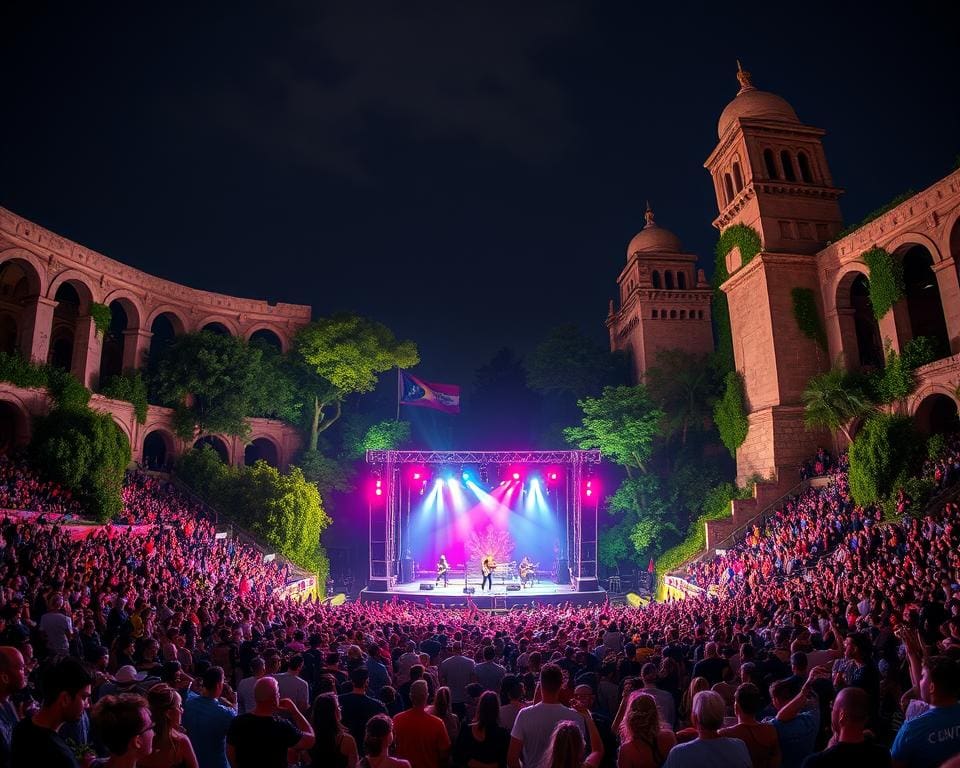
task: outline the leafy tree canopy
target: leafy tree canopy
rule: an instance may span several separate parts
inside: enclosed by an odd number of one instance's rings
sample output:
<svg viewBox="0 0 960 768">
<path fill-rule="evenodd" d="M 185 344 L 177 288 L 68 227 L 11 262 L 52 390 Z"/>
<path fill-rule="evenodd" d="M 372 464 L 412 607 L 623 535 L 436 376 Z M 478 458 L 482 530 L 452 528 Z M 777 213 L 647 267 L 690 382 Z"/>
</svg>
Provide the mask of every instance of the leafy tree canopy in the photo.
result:
<svg viewBox="0 0 960 768">
<path fill-rule="evenodd" d="M 582 426 L 568 428 L 563 431 L 566 440 L 584 450 L 599 449 L 601 453 L 627 469 L 629 475 L 635 470 L 646 472 L 648 462 L 653 452 L 653 443 L 664 415 L 651 399 L 647 390 L 643 385 L 632 386 L 606 387 L 599 398 L 586 398 L 578 402 L 583 412 Z"/>
<path fill-rule="evenodd" d="M 841 430 L 850 442 L 852 438 L 849 428 L 851 422 L 868 414 L 874 409 L 861 377 L 848 373 L 838 366 L 834 366 L 831 370 L 812 378 L 809 382 L 802 395 L 805 411 L 804 415 L 805 425 L 808 429 L 825 429 L 834 434 Z"/>
<path fill-rule="evenodd" d="M 713 404 L 721 392 L 721 380 L 713 356 L 692 354 L 681 350 L 662 350 L 657 355 L 654 366 L 647 370 L 645 380 L 651 398 L 664 413 L 663 427 L 664 435 L 668 440 L 678 436 L 682 445 L 686 445 L 689 430 L 702 432 L 711 429 Z"/>
<path fill-rule="evenodd" d="M 599 395 L 603 386 L 622 377 L 623 355 L 614 355 L 581 332 L 577 325 L 569 324 L 555 328 L 544 342 L 540 343 L 526 362 L 527 382 L 530 388 L 541 394 L 559 393 L 572 395 L 577 398 Z"/>
</svg>

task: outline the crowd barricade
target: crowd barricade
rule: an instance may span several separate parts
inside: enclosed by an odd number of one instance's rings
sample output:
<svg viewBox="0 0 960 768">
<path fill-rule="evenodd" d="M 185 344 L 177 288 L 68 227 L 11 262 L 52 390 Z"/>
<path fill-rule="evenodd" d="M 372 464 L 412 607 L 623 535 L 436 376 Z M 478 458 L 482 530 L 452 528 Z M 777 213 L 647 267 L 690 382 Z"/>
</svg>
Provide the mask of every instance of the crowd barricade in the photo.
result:
<svg viewBox="0 0 960 768">
<path fill-rule="evenodd" d="M 667 600 L 677 600 L 704 595 L 704 590 L 683 578 L 678 576 L 666 575 L 664 579 L 665 594 Z"/>
<path fill-rule="evenodd" d="M 315 577 L 310 576 L 293 581 L 288 583 L 283 587 L 274 591 L 274 595 L 280 599 L 291 599 L 301 601 L 317 597 L 317 581 Z"/>
<path fill-rule="evenodd" d="M 75 517 L 56 513 L 44 513 L 35 511 L 23 510 L 0 509 L 0 518 L 14 519 L 26 522 L 34 522 L 42 516 L 45 522 L 49 524 L 58 524 L 69 535 L 72 540 L 79 540 L 105 529 L 110 536 L 122 533 L 131 532 L 136 535 L 142 535 L 147 533 L 155 527 L 151 524 L 119 525 L 112 523 L 102 524 L 76 521 Z"/>
</svg>

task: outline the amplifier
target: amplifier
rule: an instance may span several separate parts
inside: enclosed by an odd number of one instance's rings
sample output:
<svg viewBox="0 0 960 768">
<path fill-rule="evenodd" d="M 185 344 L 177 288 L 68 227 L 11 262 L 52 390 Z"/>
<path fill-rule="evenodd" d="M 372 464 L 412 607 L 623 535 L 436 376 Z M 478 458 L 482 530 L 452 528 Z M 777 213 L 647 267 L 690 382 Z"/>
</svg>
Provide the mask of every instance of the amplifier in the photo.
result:
<svg viewBox="0 0 960 768">
<path fill-rule="evenodd" d="M 435 583 L 431 582 L 420 582 L 419 587 L 420 591 L 432 591 L 435 587 Z"/>
<path fill-rule="evenodd" d="M 520 591 L 521 587 L 521 585 L 517 584 L 508 584 L 506 587 L 506 591 L 510 592 L 519 591 Z"/>
</svg>

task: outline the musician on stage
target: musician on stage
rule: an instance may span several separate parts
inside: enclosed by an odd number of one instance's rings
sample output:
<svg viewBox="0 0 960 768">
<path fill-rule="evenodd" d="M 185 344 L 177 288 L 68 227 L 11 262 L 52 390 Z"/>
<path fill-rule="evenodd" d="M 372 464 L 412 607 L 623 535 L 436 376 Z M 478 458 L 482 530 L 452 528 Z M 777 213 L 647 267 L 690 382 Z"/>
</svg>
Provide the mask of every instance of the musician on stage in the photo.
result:
<svg viewBox="0 0 960 768">
<path fill-rule="evenodd" d="M 497 566 L 494 556 L 492 554 L 488 554 L 482 559 L 481 567 L 483 578 L 481 589 L 482 592 L 485 585 L 489 585 L 491 592 L 493 589 L 493 585 L 492 578 Z"/>
<path fill-rule="evenodd" d="M 528 586 L 528 582 L 535 572 L 535 566 L 527 554 L 525 555 L 519 564 L 518 569 L 521 585 L 524 587 Z"/>
<path fill-rule="evenodd" d="M 447 560 L 445 554 L 441 554 L 436 566 L 436 571 L 437 575 L 435 584 L 439 584 L 442 577 L 444 584 L 446 588 L 448 585 L 448 579 L 449 565 Z"/>
</svg>

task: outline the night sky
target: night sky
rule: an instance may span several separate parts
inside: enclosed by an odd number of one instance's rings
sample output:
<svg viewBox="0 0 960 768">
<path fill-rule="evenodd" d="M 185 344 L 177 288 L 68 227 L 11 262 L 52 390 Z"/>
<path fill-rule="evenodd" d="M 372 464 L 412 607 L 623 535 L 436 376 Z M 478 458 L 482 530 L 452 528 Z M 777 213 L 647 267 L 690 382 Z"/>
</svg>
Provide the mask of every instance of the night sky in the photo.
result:
<svg viewBox="0 0 960 768">
<path fill-rule="evenodd" d="M 952 170 L 960 149 L 960 45 L 950 3 L 792 4 L 781 16 L 777 4 L 716 3 L 706 12 L 678 3 L 338 3 L 271 3 L 243 9 L 237 4 L 108 4 L 12 2 L 2 12 L 3 117 L 0 121 L 0 204 L 54 231 L 140 269 L 199 288 L 313 306 L 315 317 L 347 309 L 377 318 L 421 345 L 423 377 L 462 383 L 502 345 L 526 352 L 560 322 L 574 322 L 603 342 L 606 311 L 629 239 L 642 226 L 645 199 L 710 272 L 715 204 L 704 161 L 715 145 L 717 118 L 736 92 L 735 59 L 740 58 L 758 88 L 784 95 L 805 123 L 827 129 L 826 153 L 848 223 L 909 188 L 919 190 Z"/>
</svg>

